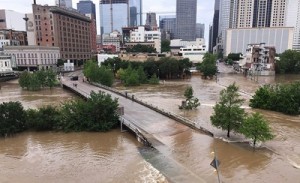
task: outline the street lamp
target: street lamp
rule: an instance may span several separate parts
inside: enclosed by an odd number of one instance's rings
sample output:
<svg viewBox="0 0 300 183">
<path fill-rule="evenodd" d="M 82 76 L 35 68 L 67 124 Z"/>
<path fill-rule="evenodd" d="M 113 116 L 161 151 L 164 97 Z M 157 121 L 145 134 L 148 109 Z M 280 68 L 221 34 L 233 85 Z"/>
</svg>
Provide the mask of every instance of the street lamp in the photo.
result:
<svg viewBox="0 0 300 183">
<path fill-rule="evenodd" d="M 115 75 L 116 70 L 115 72 L 115 66 L 116 64 L 114 62 L 114 77 Z"/>
</svg>

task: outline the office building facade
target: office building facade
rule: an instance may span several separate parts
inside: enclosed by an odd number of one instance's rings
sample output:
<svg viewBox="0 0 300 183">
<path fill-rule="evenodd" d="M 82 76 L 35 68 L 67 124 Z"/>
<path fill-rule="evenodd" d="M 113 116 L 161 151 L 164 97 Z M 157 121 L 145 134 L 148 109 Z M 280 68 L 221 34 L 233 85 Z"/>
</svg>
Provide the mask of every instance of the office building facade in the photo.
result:
<svg viewBox="0 0 300 183">
<path fill-rule="evenodd" d="M 156 13 L 147 13 L 146 16 L 146 22 L 145 26 L 147 26 L 152 30 L 157 30 L 158 27 L 156 17 Z"/>
<path fill-rule="evenodd" d="M 161 31 L 162 39 L 163 40 L 170 40 L 175 38 L 176 28 L 176 15 L 167 15 L 165 16 L 160 16 L 159 19 L 159 26 Z"/>
<path fill-rule="evenodd" d="M 128 0 L 100 0 L 100 28 L 101 34 L 105 34 L 110 33 L 116 30 L 120 32 L 122 31 L 122 27 L 127 27 L 129 23 L 129 16 L 128 11 L 129 7 Z"/>
<path fill-rule="evenodd" d="M 196 28 L 196 24 L 197 4 L 197 0 L 177 0 L 176 3 L 176 16 L 177 14 L 176 23 L 177 30 L 176 33 L 176 38 L 178 39 L 182 39 L 188 41 L 192 41 L 196 39 L 196 34 L 195 32 Z"/>
<path fill-rule="evenodd" d="M 129 26 L 137 26 L 142 25 L 142 0 L 129 0 L 129 9 L 130 15 L 129 20 L 130 18 L 129 22 Z"/>
<path fill-rule="evenodd" d="M 96 14 L 96 10 L 95 5 L 92 0 L 80 0 L 77 4 L 77 10 L 81 13 L 89 17 L 90 17 L 91 21 L 91 28 L 90 26 L 91 33 L 90 31 L 91 37 L 91 42 L 92 52 L 97 52 L 96 36 L 97 36 Z"/>
<path fill-rule="evenodd" d="M 204 38 L 205 26 L 205 24 L 197 23 L 196 26 L 196 38 Z"/>
<path fill-rule="evenodd" d="M 54 6 L 45 6 L 34 4 L 32 5 L 33 11 L 33 15 L 35 20 L 35 24 L 36 42 L 37 46 L 46 46 L 59 47 L 62 59 L 74 61 L 74 62 L 87 60 L 91 58 L 91 52 L 92 52 L 90 35 L 91 19 L 77 12 Z"/>
</svg>

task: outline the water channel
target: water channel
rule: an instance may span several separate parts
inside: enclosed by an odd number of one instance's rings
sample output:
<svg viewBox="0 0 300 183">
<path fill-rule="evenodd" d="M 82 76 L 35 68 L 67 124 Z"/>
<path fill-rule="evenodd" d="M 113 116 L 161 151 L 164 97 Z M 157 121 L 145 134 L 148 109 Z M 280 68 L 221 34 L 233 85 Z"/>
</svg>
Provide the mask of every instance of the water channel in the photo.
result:
<svg viewBox="0 0 300 183">
<path fill-rule="evenodd" d="M 162 84 L 157 86 L 143 86 L 131 88 L 116 87 L 121 90 L 127 91 L 148 102 L 170 111 L 178 113 L 213 131 L 217 138 L 212 138 L 205 135 L 196 135 L 183 128 L 179 134 L 162 134 L 162 140 L 168 146 L 158 151 L 142 147 L 131 133 L 120 133 L 118 129 L 108 133 L 63 133 L 49 132 L 45 133 L 27 132 L 12 138 L 0 139 L 0 182 L 74 182 L 74 179 L 78 182 L 168 182 L 164 175 L 169 176 L 173 174 L 180 174 L 180 172 L 172 172 L 172 168 L 166 167 L 168 163 L 163 163 L 169 159 L 175 160 L 178 166 L 182 166 L 207 182 L 217 182 L 217 174 L 209 164 L 213 158 L 211 152 L 216 151 L 220 164 L 221 182 L 294 182 L 300 179 L 300 117 L 284 115 L 280 113 L 259 110 L 269 121 L 276 135 L 275 139 L 264 144 L 264 147 L 253 152 L 247 143 L 227 142 L 225 132 L 215 128 L 210 125 L 209 117 L 222 89 L 233 82 L 237 83 L 242 91 L 242 97 L 248 101 L 259 85 L 267 83 L 284 82 L 294 80 L 300 80 L 300 76 L 259 77 L 258 82 L 245 77 L 239 74 L 227 73 L 219 74 L 219 81 L 203 80 L 198 76 L 194 76 L 189 80 L 166 81 Z M 47 104 L 56 105 L 75 96 L 67 91 L 58 88 L 51 90 L 44 90 L 38 93 L 22 91 L 15 82 L 7 82 L 0 91 L 0 102 L 11 101 L 21 101 L 25 107 L 36 107 Z M 194 111 L 184 112 L 178 109 L 182 99 L 184 91 L 187 86 L 193 86 L 195 95 L 200 99 L 201 104 L 200 108 Z M 242 137 L 233 134 L 233 141 L 246 140 Z M 246 101 L 244 106 L 248 112 L 252 112 Z M 188 179 L 183 174 L 181 183 Z"/>
</svg>

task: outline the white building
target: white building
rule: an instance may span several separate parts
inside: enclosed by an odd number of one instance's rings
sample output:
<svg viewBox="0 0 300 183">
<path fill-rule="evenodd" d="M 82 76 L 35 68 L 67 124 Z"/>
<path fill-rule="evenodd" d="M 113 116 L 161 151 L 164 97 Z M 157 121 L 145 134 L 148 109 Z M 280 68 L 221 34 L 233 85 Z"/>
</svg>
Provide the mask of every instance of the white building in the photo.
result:
<svg viewBox="0 0 300 183">
<path fill-rule="evenodd" d="M 288 0 L 289 4 L 288 2 L 286 13 L 286 25 L 284 26 L 294 27 L 293 47 L 294 50 L 296 50 L 300 51 L 300 1 L 298 0 Z"/>
<path fill-rule="evenodd" d="M 194 41 L 184 41 L 181 39 L 175 39 L 171 40 L 170 45 L 171 49 L 173 46 L 174 48 L 177 47 L 195 46 L 200 46 L 205 45 L 205 39 L 202 38 L 198 38 Z"/>
<path fill-rule="evenodd" d="M 102 37 L 102 45 L 107 45 L 107 46 L 111 45 L 115 46 L 116 50 L 116 52 L 120 52 L 120 48 L 121 40 L 122 40 L 120 32 L 116 31 L 111 32 L 113 33 L 107 34 L 103 34 Z"/>
<path fill-rule="evenodd" d="M 131 31 L 130 36 L 130 42 L 134 43 L 153 42 L 155 46 L 156 51 L 160 53 L 161 51 L 161 34 L 160 30 L 158 30 L 146 31 L 144 26 L 139 26 L 138 29 Z"/>
<path fill-rule="evenodd" d="M 118 55 L 114 54 L 99 54 L 97 55 L 98 57 L 98 65 L 101 66 L 101 63 L 108 59 L 108 58 L 112 58 L 119 57 Z"/>
<path fill-rule="evenodd" d="M 280 54 L 281 53 L 288 49 L 292 49 L 293 45 L 293 41 L 294 29 L 293 27 L 271 27 L 269 28 L 254 28 L 228 29 L 226 32 L 226 41 L 224 53 L 226 56 L 231 53 L 240 53 L 245 54 L 247 48 L 249 44 L 258 43 L 264 43 L 268 45 L 276 47 L 276 52 Z"/>
<path fill-rule="evenodd" d="M 17 12 L 10 10 L 8 10 L 0 9 L 0 29 L 11 29 L 19 31 L 26 31 L 26 28 L 25 23 L 26 23 L 23 18 L 26 16 L 24 15 L 26 14 Z"/>
<path fill-rule="evenodd" d="M 11 60 L 11 56 L 5 55 L 0 55 L 0 75 L 11 72 L 13 71 L 12 66 Z"/>
<path fill-rule="evenodd" d="M 5 32 L 0 30 L 0 50 L 2 50 L 4 46 L 18 46 L 20 45 L 20 41 L 15 39 L 11 40 L 6 38 L 6 34 Z"/>
<path fill-rule="evenodd" d="M 197 45 L 192 46 L 189 46 L 181 48 L 180 49 L 179 53 L 183 58 L 187 58 L 194 63 L 201 63 L 203 60 L 204 55 L 206 52 L 206 46 L 204 45 Z"/>
<path fill-rule="evenodd" d="M 32 46 L 31 46 L 5 46 L 4 49 L 4 54 L 9 55 L 14 59 L 16 60 L 17 67 L 29 70 L 34 70 L 56 68 L 57 60 L 60 59 L 60 49 L 57 47 Z"/>
</svg>

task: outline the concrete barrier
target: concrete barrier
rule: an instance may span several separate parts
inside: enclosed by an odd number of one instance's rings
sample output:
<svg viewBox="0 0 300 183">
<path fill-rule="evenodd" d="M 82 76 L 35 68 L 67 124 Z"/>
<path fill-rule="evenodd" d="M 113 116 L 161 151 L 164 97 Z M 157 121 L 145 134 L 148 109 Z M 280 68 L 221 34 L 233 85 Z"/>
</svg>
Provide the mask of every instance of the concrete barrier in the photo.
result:
<svg viewBox="0 0 300 183">
<path fill-rule="evenodd" d="M 187 126 L 188 126 L 193 129 L 197 130 L 213 137 L 214 135 L 212 132 L 205 128 L 200 126 L 198 127 L 196 127 L 196 122 L 183 117 L 176 114 L 168 111 L 164 111 L 164 110 L 152 105 L 142 101 L 135 97 L 132 97 L 135 95 L 133 95 L 130 97 L 129 96 L 127 92 L 125 93 L 121 92 L 110 87 L 105 86 L 98 83 L 90 83 L 93 85 L 102 88 L 124 97 L 127 98 L 127 97 L 133 99 L 131 100 L 142 105 L 159 113 L 170 118 Z"/>
</svg>

